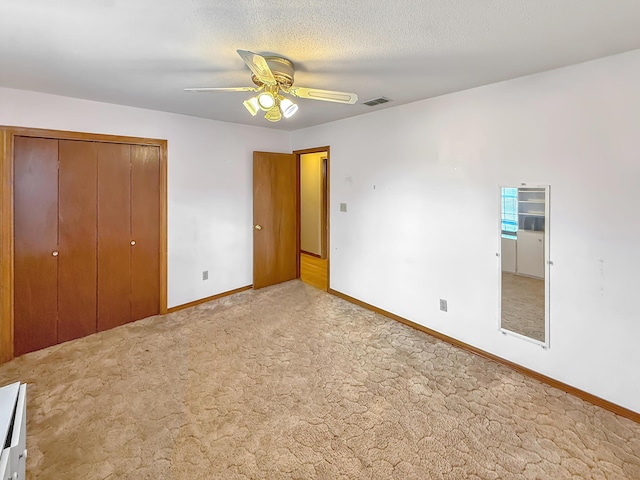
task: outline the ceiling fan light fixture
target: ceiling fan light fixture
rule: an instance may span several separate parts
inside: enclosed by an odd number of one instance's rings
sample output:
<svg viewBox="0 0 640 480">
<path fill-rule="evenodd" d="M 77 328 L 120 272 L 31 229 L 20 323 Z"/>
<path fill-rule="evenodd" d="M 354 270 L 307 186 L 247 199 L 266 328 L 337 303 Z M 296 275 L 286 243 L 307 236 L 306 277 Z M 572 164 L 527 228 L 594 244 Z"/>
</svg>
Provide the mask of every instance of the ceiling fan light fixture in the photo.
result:
<svg viewBox="0 0 640 480">
<path fill-rule="evenodd" d="M 258 102 L 258 98 L 259 97 L 255 96 L 251 98 L 244 101 L 243 104 L 252 116 L 255 116 L 260 108 L 260 106 Z"/>
<path fill-rule="evenodd" d="M 283 118 L 291 118 L 298 110 L 298 106 L 291 99 L 283 97 L 283 93 L 296 98 L 302 98 L 347 104 L 355 104 L 358 99 L 357 94 L 353 93 L 294 86 L 294 64 L 289 60 L 278 55 L 264 56 L 245 50 L 236 50 L 252 74 L 251 78 L 255 86 L 227 87 L 206 87 L 186 88 L 185 90 L 191 92 L 255 92 L 253 97 L 246 100 L 242 103 L 252 116 L 256 116 L 259 111 L 265 112 L 264 118 L 271 122 L 277 122 Z"/>
<path fill-rule="evenodd" d="M 274 94 L 270 92 L 263 92 L 258 95 L 257 100 L 259 106 L 263 111 L 268 111 L 274 107 L 276 103 L 276 100 Z"/>
<path fill-rule="evenodd" d="M 274 105 L 271 109 L 267 111 L 264 118 L 271 122 L 277 122 L 282 119 L 282 115 L 280 109 L 277 105 Z"/>
<path fill-rule="evenodd" d="M 280 109 L 282 114 L 285 118 L 289 118 L 293 116 L 298 110 L 298 105 L 293 102 L 287 98 L 283 98 L 280 102 Z"/>
</svg>

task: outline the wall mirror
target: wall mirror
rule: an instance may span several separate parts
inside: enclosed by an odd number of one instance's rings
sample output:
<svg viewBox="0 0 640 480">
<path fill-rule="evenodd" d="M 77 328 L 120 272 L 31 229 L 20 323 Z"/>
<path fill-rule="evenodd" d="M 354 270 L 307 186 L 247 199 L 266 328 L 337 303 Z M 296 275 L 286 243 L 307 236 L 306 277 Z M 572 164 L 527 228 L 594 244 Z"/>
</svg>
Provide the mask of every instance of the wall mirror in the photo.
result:
<svg viewBox="0 0 640 480">
<path fill-rule="evenodd" d="M 513 335 L 548 348 L 549 342 L 549 186 L 520 184 L 520 186 L 500 186 L 500 251 L 498 255 L 500 267 L 500 289 L 499 328 L 502 333 Z"/>
</svg>

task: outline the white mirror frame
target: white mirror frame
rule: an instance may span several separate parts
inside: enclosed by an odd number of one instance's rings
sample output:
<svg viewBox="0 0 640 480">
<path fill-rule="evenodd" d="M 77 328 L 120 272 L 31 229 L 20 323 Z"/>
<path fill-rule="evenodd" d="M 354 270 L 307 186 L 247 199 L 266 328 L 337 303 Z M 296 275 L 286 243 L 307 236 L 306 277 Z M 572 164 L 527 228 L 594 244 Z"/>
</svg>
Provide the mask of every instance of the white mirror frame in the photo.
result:
<svg viewBox="0 0 640 480">
<path fill-rule="evenodd" d="M 545 185 L 520 183 L 516 185 L 499 185 L 498 189 L 499 197 L 498 234 L 497 252 L 498 286 L 498 331 L 505 335 L 512 336 L 540 346 L 544 349 L 550 349 L 550 268 L 553 264 L 550 258 L 550 185 Z M 510 330 L 502 328 L 502 217 L 502 188 L 539 188 L 545 190 L 545 208 L 544 253 L 544 279 L 545 283 L 544 287 L 545 301 L 544 313 L 545 315 L 545 339 L 543 342 Z"/>
</svg>

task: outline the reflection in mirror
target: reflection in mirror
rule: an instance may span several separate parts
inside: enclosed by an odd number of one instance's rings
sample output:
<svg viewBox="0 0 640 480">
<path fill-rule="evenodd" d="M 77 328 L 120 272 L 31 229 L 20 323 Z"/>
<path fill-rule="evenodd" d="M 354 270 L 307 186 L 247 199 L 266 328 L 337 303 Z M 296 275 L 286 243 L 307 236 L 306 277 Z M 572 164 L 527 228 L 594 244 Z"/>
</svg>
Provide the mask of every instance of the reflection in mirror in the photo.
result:
<svg viewBox="0 0 640 480">
<path fill-rule="evenodd" d="M 548 248 L 548 186 L 522 186 L 520 187 L 501 187 L 501 253 L 501 309 L 500 327 L 503 332 L 515 334 L 547 347 L 549 335 L 546 280 L 548 280 L 547 256 Z"/>
</svg>

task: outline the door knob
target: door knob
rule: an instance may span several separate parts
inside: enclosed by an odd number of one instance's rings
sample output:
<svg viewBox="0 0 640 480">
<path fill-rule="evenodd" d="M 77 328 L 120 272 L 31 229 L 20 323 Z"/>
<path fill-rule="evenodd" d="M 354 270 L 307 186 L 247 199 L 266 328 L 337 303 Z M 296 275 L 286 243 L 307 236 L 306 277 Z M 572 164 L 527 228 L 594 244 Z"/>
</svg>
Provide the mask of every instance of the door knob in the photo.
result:
<svg viewBox="0 0 640 480">
<path fill-rule="evenodd" d="M 136 245 L 136 241 L 134 240 L 133 240 L 130 242 L 131 246 L 135 246 Z"/>
<path fill-rule="evenodd" d="M 59 252 L 57 251 L 53 251 L 52 254 L 52 256 L 57 257 L 59 254 Z"/>
<path fill-rule="evenodd" d="M 262 226 L 258 224 L 253 227 L 257 230 L 261 230 L 262 228 Z"/>
</svg>

